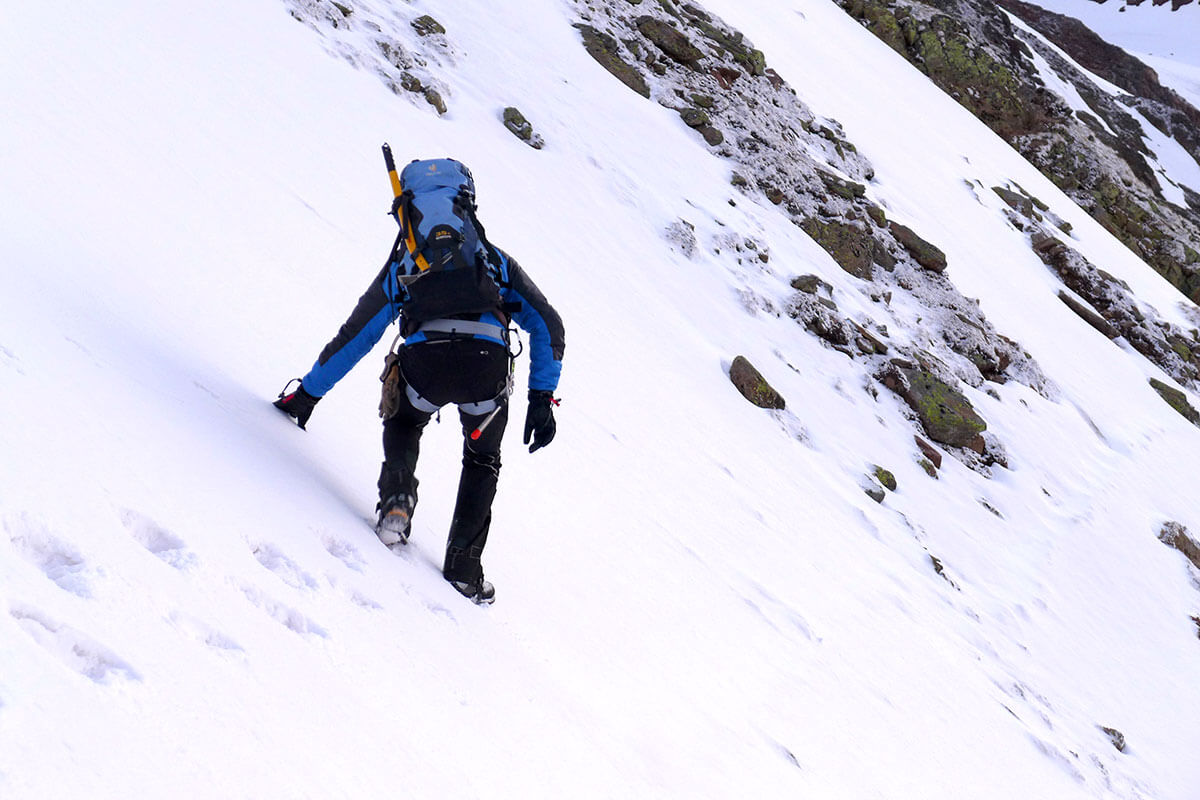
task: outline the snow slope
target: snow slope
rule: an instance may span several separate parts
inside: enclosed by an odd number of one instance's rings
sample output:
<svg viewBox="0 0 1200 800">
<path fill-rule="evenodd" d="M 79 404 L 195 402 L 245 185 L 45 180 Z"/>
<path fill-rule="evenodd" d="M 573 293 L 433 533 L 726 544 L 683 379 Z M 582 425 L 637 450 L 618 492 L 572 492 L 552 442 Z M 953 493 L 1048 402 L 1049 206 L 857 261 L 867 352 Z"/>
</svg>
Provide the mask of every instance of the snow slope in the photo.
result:
<svg viewBox="0 0 1200 800">
<path fill-rule="evenodd" d="M 1156 6 L 1149 2 L 1130 8 L 1122 2 L 1097 3 L 1092 0 L 1037 0 L 1036 5 L 1078 19 L 1107 41 L 1120 47 L 1138 58 L 1158 72 L 1160 81 L 1180 94 L 1194 106 L 1200 107 L 1200 48 L 1197 44 L 1197 33 L 1200 29 L 1200 7 L 1193 2 L 1172 12 L 1170 4 Z"/>
<path fill-rule="evenodd" d="M 813 271 L 834 285 L 841 308 L 905 329 L 769 204 L 752 204 L 730 189 L 727 170 L 673 114 L 623 88 L 584 53 L 565 3 L 370 4 L 410 39 L 409 19 L 433 12 L 457 48 L 443 66 L 450 111 L 443 119 L 325 52 L 319 37 L 273 0 L 248 0 L 228 13 L 134 0 L 102 13 L 64 3 L 34 6 L 0 32 L 0 181 L 11 200 L 0 229 L 0 797 L 752 797 L 1191 798 L 1199 781 L 1197 592 L 1183 558 L 1155 539 L 1167 518 L 1200 530 L 1192 495 L 1200 432 L 1166 407 L 1146 384 L 1155 367 L 1090 330 L 1055 299 L 1056 284 L 985 188 L 1013 179 L 1073 224 L 1078 248 L 1170 319 L 1188 325 L 1176 293 L 983 127 L 831 4 L 817 0 L 713 0 L 707 7 L 744 31 L 817 113 L 837 118 L 878 169 L 871 196 L 947 253 L 952 281 L 1036 358 L 1058 389 L 1049 400 L 1013 382 L 969 397 L 1010 452 L 1011 468 L 986 479 L 947 456 L 937 481 L 918 467 L 912 425 L 888 392 L 873 398 L 858 367 L 784 318 L 745 308 L 747 292 L 783 303 L 792 275 Z M 521 448 L 517 403 L 486 563 L 498 604 L 476 609 L 443 584 L 438 569 L 457 476 L 458 433 L 451 417 L 426 431 L 415 538 L 400 558 L 380 546 L 369 529 L 379 457 L 375 355 L 326 396 L 303 433 L 267 405 L 288 378 L 303 373 L 376 272 L 393 236 L 379 145 L 388 139 L 399 158 L 453 155 L 473 168 L 490 237 L 517 257 L 563 314 L 569 333 L 557 441 L 532 457 Z M 724 374 L 735 355 L 747 355 L 790 402 L 778 416 L 747 405 Z M 712 243 L 729 232 L 769 241 L 771 262 L 751 268 Z M 519 106 L 548 143 L 536 152 L 509 135 L 498 119 L 504 105 Z M 695 225 L 702 248 L 689 260 L 661 235 L 680 217 Z M 875 463 L 895 472 L 900 488 L 877 505 L 861 489 Z M 1118 754 L 1100 726 L 1121 729 L 1130 746 Z"/>
</svg>

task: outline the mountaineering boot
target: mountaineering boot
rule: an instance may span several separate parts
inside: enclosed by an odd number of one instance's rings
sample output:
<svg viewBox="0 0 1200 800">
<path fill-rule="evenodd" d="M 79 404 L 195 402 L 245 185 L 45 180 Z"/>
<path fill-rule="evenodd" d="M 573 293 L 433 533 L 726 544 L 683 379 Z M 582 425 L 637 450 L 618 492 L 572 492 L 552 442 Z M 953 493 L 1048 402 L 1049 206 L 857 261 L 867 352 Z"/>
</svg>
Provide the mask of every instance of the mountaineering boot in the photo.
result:
<svg viewBox="0 0 1200 800">
<path fill-rule="evenodd" d="M 410 531 L 412 512 L 415 504 L 411 495 L 404 494 L 390 496 L 378 504 L 379 518 L 376 525 L 376 533 L 382 543 L 387 546 L 402 545 L 407 542 Z"/>
<path fill-rule="evenodd" d="M 416 480 L 411 474 L 410 470 L 391 468 L 385 461 L 382 466 L 378 483 L 380 501 L 377 505 L 378 518 L 375 529 L 377 535 L 382 543 L 389 547 L 406 544 L 411 528 L 411 520 L 417 501 Z"/>
<path fill-rule="evenodd" d="M 495 600 L 495 592 L 493 584 L 485 579 L 480 575 L 474 582 L 458 581 L 450 581 L 456 590 L 476 604 L 481 605 L 490 605 Z"/>
<path fill-rule="evenodd" d="M 451 544 L 447 549 L 443 574 L 446 580 L 452 584 L 456 590 L 477 604 L 483 605 L 493 603 L 496 591 L 492 583 L 484 579 L 481 561 L 482 547 L 474 546 L 465 549 Z"/>
</svg>

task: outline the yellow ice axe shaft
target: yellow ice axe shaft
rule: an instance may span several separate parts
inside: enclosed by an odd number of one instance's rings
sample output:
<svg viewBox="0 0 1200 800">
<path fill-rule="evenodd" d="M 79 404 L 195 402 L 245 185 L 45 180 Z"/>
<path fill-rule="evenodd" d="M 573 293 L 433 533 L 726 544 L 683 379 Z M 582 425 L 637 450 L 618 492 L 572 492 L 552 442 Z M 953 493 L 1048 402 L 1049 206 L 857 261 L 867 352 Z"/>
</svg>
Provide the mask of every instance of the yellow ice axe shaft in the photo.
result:
<svg viewBox="0 0 1200 800">
<path fill-rule="evenodd" d="M 394 197 L 400 197 L 402 190 L 399 175 L 397 174 L 392 152 L 389 143 L 383 143 L 382 149 Z"/>
<path fill-rule="evenodd" d="M 418 250 L 415 232 L 403 217 L 399 204 L 394 204 L 393 213 L 405 234 L 405 239 L 407 247 L 420 273 L 428 270 L 430 266 L 427 260 Z M 385 142 L 382 146 L 383 153 L 394 197 L 399 200 L 403 190 L 396 169 L 392 152 L 389 144 Z"/>
</svg>

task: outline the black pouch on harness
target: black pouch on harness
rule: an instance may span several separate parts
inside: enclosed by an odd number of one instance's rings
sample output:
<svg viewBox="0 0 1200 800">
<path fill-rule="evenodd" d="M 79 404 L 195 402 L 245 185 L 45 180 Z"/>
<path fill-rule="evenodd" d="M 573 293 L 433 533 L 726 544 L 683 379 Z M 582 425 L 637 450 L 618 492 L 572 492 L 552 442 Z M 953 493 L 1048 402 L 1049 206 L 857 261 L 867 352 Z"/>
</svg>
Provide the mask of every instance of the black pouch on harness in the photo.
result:
<svg viewBox="0 0 1200 800">
<path fill-rule="evenodd" d="M 477 264 L 472 268 L 442 269 L 430 270 L 417 276 L 406 284 L 408 298 L 402 309 L 403 319 L 401 330 L 406 337 L 417 331 L 422 324 L 431 320 L 494 312 L 505 318 L 499 289 L 483 264 Z"/>
</svg>

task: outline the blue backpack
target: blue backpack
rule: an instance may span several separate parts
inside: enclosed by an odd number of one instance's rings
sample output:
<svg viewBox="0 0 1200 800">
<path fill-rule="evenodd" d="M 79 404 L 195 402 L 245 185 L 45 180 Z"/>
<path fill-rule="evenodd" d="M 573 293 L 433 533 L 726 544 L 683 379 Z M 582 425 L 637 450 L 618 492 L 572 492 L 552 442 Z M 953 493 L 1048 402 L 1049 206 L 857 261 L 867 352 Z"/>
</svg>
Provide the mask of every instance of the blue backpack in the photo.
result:
<svg viewBox="0 0 1200 800">
<path fill-rule="evenodd" d="M 416 160 L 405 166 L 397 181 L 389 157 L 389 171 L 397 194 L 391 211 L 401 229 L 392 252 L 391 261 L 397 264 L 397 277 L 404 290 L 402 331 L 406 337 L 432 319 L 461 318 L 493 311 L 505 323 L 507 318 L 499 287 L 502 277 L 500 256 L 488 242 L 484 231 L 475 215 L 475 195 L 473 178 L 466 166 L 452 159 Z"/>
</svg>

